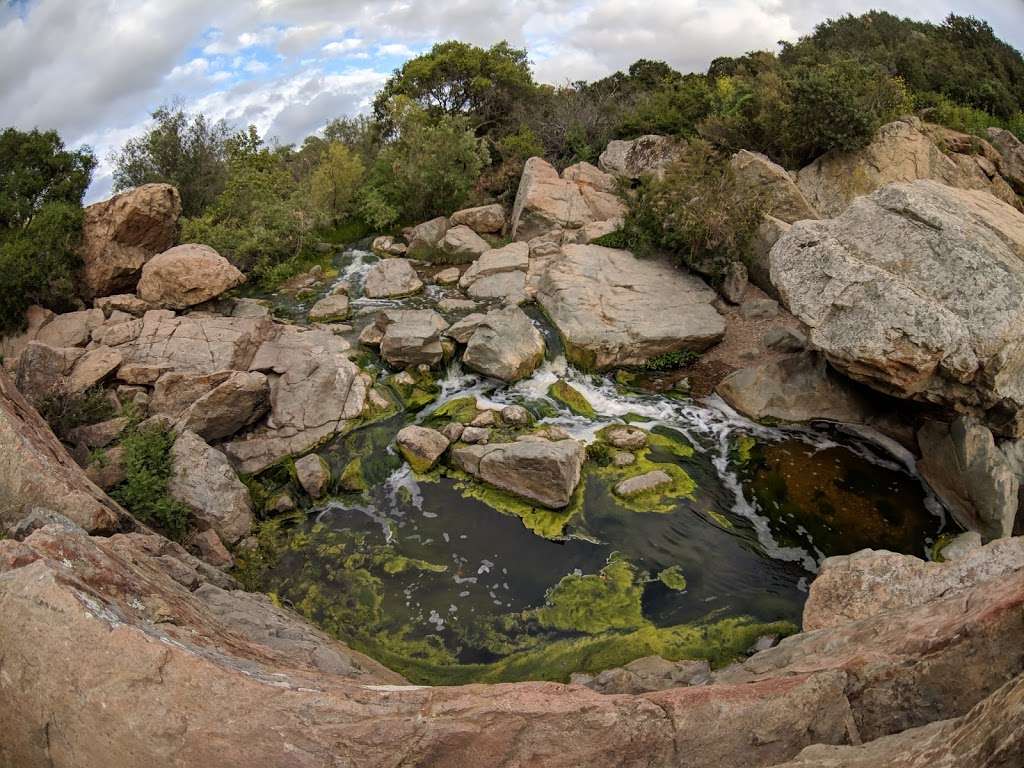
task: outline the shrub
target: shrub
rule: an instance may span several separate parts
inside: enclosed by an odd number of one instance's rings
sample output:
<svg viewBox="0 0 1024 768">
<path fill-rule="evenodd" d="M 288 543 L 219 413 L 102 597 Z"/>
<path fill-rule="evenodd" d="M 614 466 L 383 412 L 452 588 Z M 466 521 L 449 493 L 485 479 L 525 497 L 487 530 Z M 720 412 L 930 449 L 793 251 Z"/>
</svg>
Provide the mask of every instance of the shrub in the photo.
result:
<svg viewBox="0 0 1024 768">
<path fill-rule="evenodd" d="M 81 234 L 82 216 L 81 201 L 95 165 L 95 158 L 87 148 L 76 151 L 66 150 L 57 132 L 24 132 L 9 128 L 0 133 L 0 332 L 16 330 L 24 321 L 24 310 L 34 302 L 60 311 L 73 308 L 75 293 L 74 274 L 81 262 L 76 250 Z"/>
<path fill-rule="evenodd" d="M 354 212 L 357 191 L 364 174 L 363 164 L 359 157 L 344 144 L 335 142 L 328 145 L 310 179 L 310 198 L 316 213 L 327 226 L 335 226 Z"/>
<path fill-rule="evenodd" d="M 122 441 L 125 481 L 110 494 L 138 519 L 159 529 L 169 537 L 177 541 L 182 540 L 188 528 L 189 509 L 170 495 L 167 487 L 172 474 L 171 452 L 175 439 L 175 434 L 156 425 L 135 429 Z"/>
<path fill-rule="evenodd" d="M 728 162 L 706 142 L 693 140 L 680 160 L 669 167 L 662 178 L 645 180 L 631 198 L 623 230 L 625 242 L 637 252 L 668 251 L 689 268 L 715 279 L 721 279 L 729 263 L 746 259 L 764 211 L 762 198 L 738 188 Z"/>
<path fill-rule="evenodd" d="M 102 387 L 94 387 L 82 393 L 70 393 L 60 387 L 42 398 L 38 406 L 38 412 L 47 422 L 56 436 L 62 440 L 67 440 L 71 431 L 78 427 L 98 423 L 113 418 L 116 414 L 116 408 L 106 394 Z"/>
</svg>

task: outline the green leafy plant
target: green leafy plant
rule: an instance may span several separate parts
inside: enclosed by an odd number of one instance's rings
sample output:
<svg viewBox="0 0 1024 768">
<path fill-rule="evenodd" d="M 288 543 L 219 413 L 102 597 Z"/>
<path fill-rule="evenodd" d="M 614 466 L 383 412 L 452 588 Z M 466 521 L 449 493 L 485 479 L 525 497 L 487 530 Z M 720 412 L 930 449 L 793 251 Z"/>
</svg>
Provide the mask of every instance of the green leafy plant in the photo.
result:
<svg viewBox="0 0 1024 768">
<path fill-rule="evenodd" d="M 80 393 L 72 393 L 62 388 L 55 389 L 42 398 L 38 404 L 38 411 L 48 423 L 56 436 L 66 441 L 71 431 L 78 427 L 98 423 L 113 418 L 117 412 L 113 403 L 107 396 L 102 387 L 95 387 Z"/>
<path fill-rule="evenodd" d="M 159 529 L 170 538 L 180 542 L 188 531 L 189 511 L 185 505 L 171 496 L 168 489 L 170 479 L 173 473 L 171 452 L 175 439 L 174 433 L 157 425 L 152 425 L 134 430 L 122 440 L 125 481 L 110 494 L 138 519 Z"/>
</svg>

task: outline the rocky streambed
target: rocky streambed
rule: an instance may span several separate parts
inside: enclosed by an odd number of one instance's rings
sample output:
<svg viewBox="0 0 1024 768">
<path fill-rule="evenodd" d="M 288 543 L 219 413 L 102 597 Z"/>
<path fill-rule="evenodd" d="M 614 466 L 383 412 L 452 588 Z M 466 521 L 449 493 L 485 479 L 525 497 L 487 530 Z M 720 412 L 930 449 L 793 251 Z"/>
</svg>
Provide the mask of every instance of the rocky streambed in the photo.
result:
<svg viewBox="0 0 1024 768">
<path fill-rule="evenodd" d="M 542 312 L 529 309 L 531 321 L 545 338 L 546 360 L 532 375 L 509 385 L 450 363 L 438 373 L 392 373 L 376 354 L 359 359 L 393 401 L 377 418 L 317 450 L 339 481 L 313 508 L 271 518 L 260 526 L 259 547 L 240 557 L 240 570 L 249 587 L 267 592 L 352 646 L 379 659 L 416 683 L 443 683 L 537 679 L 567 680 L 574 672 L 594 673 L 647 656 L 708 659 L 718 665 L 797 630 L 809 583 L 823 558 L 871 546 L 926 557 L 945 525 L 944 511 L 915 474 L 912 457 L 880 436 L 828 427 L 775 428 L 751 423 L 715 397 L 694 399 L 679 386 L 662 394 L 651 389 L 653 374 L 584 374 L 566 361 L 559 337 Z M 563 509 L 550 509 L 478 481 L 448 461 L 418 473 L 397 448 L 394 437 L 409 423 L 443 430 L 485 423 L 491 444 L 541 432 L 591 445 L 580 483 Z M 342 333 L 355 343 L 382 311 L 454 306 L 444 318 L 456 324 L 470 312 L 454 303 L 458 290 L 434 284 L 413 298 L 379 299 L 365 296 L 365 279 L 378 259 L 355 247 L 337 257 L 338 276 L 301 302 L 282 295 L 269 297 L 279 312 L 299 319 L 343 283 L 347 288 L 352 316 Z M 301 497 L 299 480 L 284 470 L 261 475 L 260 491 L 266 498 Z M 663 472 L 668 481 L 646 490 L 642 479 Z M 638 493 L 626 492 L 641 477 Z"/>
</svg>

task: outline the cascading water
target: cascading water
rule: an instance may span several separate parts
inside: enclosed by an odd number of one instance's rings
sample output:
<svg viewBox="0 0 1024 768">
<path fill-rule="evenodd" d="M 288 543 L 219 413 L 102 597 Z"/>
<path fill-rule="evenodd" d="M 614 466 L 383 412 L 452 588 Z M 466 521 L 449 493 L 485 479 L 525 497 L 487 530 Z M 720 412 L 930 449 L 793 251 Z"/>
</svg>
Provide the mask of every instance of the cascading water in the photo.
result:
<svg viewBox="0 0 1024 768">
<path fill-rule="evenodd" d="M 260 586 L 349 643 L 391 665 L 413 681 L 434 683 L 535 678 L 566 679 L 573 670 L 597 670 L 649 654 L 725 661 L 746 650 L 758 635 L 786 633 L 797 628 L 807 585 L 823 557 L 869 546 L 923 554 L 944 524 L 941 508 L 915 475 L 912 459 L 883 439 L 834 427 L 773 428 L 749 422 L 714 397 L 701 401 L 626 389 L 611 377 L 586 375 L 566 363 L 551 329 L 538 317 L 549 343 L 549 358 L 531 377 L 512 385 L 486 380 L 451 363 L 436 382 L 437 399 L 417 412 L 396 415 L 339 438 L 321 451 L 340 475 L 356 464 L 363 483 L 310 513 L 271 521 L 266 532 L 274 563 L 262 574 Z M 393 437 L 404 424 L 430 422 L 448 404 L 471 396 L 478 411 L 520 404 L 534 414 L 535 427 L 554 426 L 589 444 L 610 424 L 634 423 L 660 439 L 646 460 L 683 471 L 693 489 L 651 509 L 638 509 L 613 495 L 614 477 L 588 463 L 575 500 L 564 513 L 544 512 L 540 525 L 518 506 L 458 473 L 436 471 L 418 478 L 394 451 Z M 547 395 L 550 386 L 560 380 L 571 384 L 593 407 L 593 418 L 575 415 Z M 339 276 L 358 287 L 372 257 L 349 252 Z M 378 302 L 352 301 L 362 314 L 351 334 L 371 320 Z M 435 302 L 442 294 L 387 304 L 420 307 Z"/>
</svg>

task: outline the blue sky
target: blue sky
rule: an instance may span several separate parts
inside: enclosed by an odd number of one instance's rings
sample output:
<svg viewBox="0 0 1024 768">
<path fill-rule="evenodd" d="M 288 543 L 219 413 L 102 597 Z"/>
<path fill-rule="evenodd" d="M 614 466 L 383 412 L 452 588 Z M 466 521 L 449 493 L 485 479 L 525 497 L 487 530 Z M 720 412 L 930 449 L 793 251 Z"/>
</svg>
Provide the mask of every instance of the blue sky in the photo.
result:
<svg viewBox="0 0 1024 768">
<path fill-rule="evenodd" d="M 90 144 L 103 161 L 109 151 L 144 129 L 151 109 L 176 97 L 189 107 L 240 125 L 253 122 L 263 134 L 291 143 L 319 129 L 329 118 L 366 110 L 373 94 L 395 67 L 438 41 L 455 38 L 487 46 L 502 39 L 528 48 L 538 80 L 557 83 L 603 76 L 641 57 L 663 59 L 684 71 L 703 70 L 713 57 L 773 47 L 779 39 L 794 39 L 827 17 L 879 8 L 917 18 L 939 20 L 951 11 L 985 17 L 1003 38 L 1024 50 L 1024 0 L 940 0 L 924 4 L 911 0 L 431 0 L 83 0 L 0 0 L 0 124 L 58 129 L 69 145 Z M 99 199 L 110 192 L 109 167 L 102 161 L 88 199 Z"/>
</svg>

